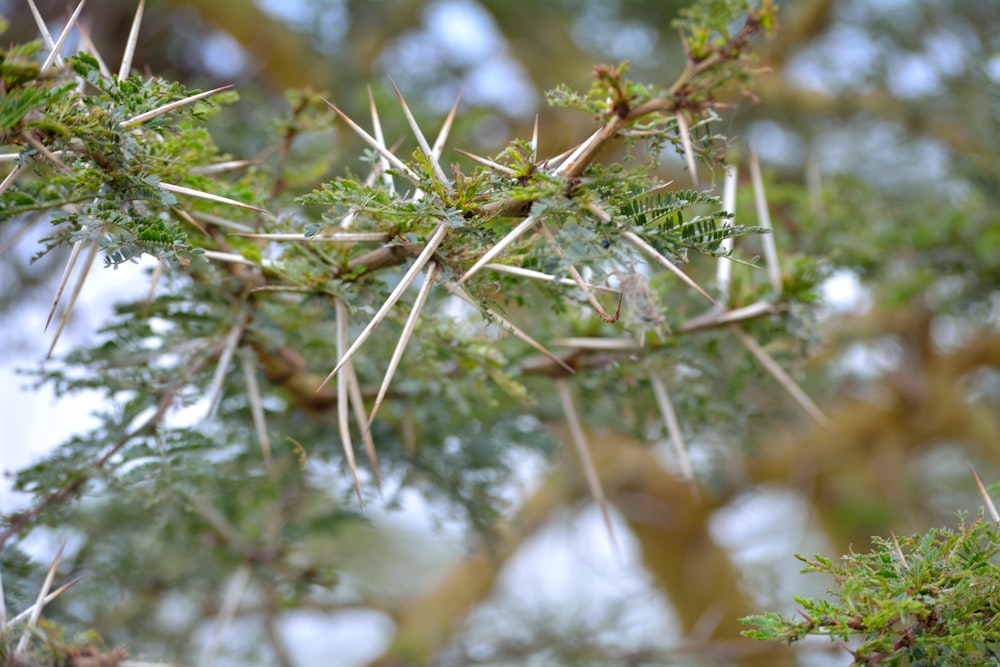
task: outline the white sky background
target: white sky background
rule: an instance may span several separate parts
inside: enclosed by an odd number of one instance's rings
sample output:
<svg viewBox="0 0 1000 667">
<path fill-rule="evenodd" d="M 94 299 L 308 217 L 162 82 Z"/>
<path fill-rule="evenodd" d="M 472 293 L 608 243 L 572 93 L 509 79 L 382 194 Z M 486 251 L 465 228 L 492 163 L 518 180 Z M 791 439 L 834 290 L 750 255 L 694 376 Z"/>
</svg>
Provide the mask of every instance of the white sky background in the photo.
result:
<svg viewBox="0 0 1000 667">
<path fill-rule="evenodd" d="M 613 554 L 602 522 L 597 512 L 587 511 L 578 517 L 547 528 L 508 563 L 495 598 L 471 618 L 473 636 L 500 616 L 497 607 L 521 609 L 525 616 L 559 610 L 575 610 L 581 621 L 597 620 L 593 614 L 649 587 L 635 547 L 622 521 L 615 519 L 621 554 Z M 35 366 L 44 358 L 54 324 L 47 335 L 42 332 L 48 302 L 7 314 L 7 327 L 29 341 L 29 346 L 0 360 L 0 470 L 6 473 L 30 463 L 54 446 L 93 423 L 88 414 L 98 405 L 87 395 L 55 402 L 49 390 L 34 392 L 21 388 L 30 380 L 15 374 L 15 369 Z M 541 101 L 515 62 L 505 54 L 506 45 L 489 15 L 473 2 L 458 0 L 429 5 L 424 33 L 414 33 L 395 45 L 401 61 L 426 63 L 426 58 L 451 58 L 470 63 L 472 72 L 465 91 L 468 102 L 504 105 L 529 115 Z M 714 538 L 734 551 L 738 561 L 747 567 L 748 578 L 773 576 L 775 570 L 796 570 L 793 552 L 823 547 L 807 528 L 801 502 L 784 492 L 764 490 L 719 513 L 712 525 Z M 324 655 L 301 656 L 304 665 L 336 654 L 343 665 L 362 664 L 379 653 L 393 629 L 379 616 L 321 618 L 302 613 L 285 627 L 290 638 L 311 640 L 289 642 L 294 646 L 321 646 Z M 80 297 L 73 320 L 56 349 L 57 354 L 88 338 L 110 313 L 108 298 L 142 298 L 149 284 L 143 266 L 127 264 L 114 271 L 103 268 L 99 259 Z M 633 608 L 641 617 L 635 630 L 620 637 L 639 643 L 662 638 L 672 625 L 669 610 L 660 599 L 646 598 Z M 854 275 L 840 271 L 823 287 L 831 313 L 868 305 Z M 803 151 L 777 126 L 760 125 L 751 140 L 761 141 L 763 158 L 781 161 L 783 151 Z M 934 86 L 926 63 L 908 60 L 897 85 L 903 90 Z M 426 509 L 415 499 L 392 521 L 401 521 L 421 531 L 433 532 Z M 838 82 L 819 76 L 817 67 L 805 59 L 791 69 L 818 86 L 836 87 Z M 223 62 L 242 63 L 238 45 L 223 34 L 205 46 L 231 54 Z M 295 22 L 297 3 L 287 0 L 260 0 L 261 5 Z M 9 479 L 0 482 L 0 510 L 7 512 L 25 503 L 9 491 Z M 633 34 L 631 42 L 637 49 L 652 48 L 641 26 L 623 26 Z M 769 609 L 791 600 L 789 590 L 772 587 Z M 918 163 L 922 168 L 941 163 L 929 154 Z M 442 538 L 455 541 L 455 557 L 461 553 L 455 533 L 446 531 Z M 585 23 L 595 18 L 587 15 L 578 27 L 581 33 L 594 34 Z M 834 32 L 830 39 L 854 39 L 851 35 Z M 753 224 L 746 212 L 737 212 L 740 221 Z M 615 57 L 642 58 L 642 54 L 619 53 Z M 23 244 L 18 250 L 27 257 L 32 251 Z M 947 65 L 949 45 L 945 42 L 943 60 Z M 825 160 L 837 164 L 837 156 L 831 152 Z M 450 105 L 454 97 L 449 90 L 444 106 Z M 335 18 L 337 3 L 331 3 L 331 16 Z M 621 40 L 612 40 L 611 45 L 620 50 Z"/>
</svg>

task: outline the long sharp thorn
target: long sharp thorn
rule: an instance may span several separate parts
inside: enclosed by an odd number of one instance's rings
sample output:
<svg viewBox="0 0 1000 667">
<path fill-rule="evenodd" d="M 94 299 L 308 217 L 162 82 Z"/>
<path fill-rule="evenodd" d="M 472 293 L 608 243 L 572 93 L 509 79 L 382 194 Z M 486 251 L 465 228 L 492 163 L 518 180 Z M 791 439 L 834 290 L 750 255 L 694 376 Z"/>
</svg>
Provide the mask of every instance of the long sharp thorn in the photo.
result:
<svg viewBox="0 0 1000 667">
<path fill-rule="evenodd" d="M 570 154 L 555 170 L 556 175 L 562 174 L 572 167 L 580 157 L 599 136 L 602 132 L 603 128 L 596 131 L 586 140 L 582 143 L 574 150 Z"/>
<path fill-rule="evenodd" d="M 737 168 L 731 165 L 726 167 L 723 194 L 723 210 L 731 215 L 735 215 L 737 181 Z M 728 257 L 719 257 L 717 261 L 716 282 L 721 295 L 719 300 L 724 304 L 728 303 L 728 299 L 732 267 L 732 263 Z M 733 250 L 734 239 L 730 237 L 723 240 L 720 245 L 720 249 L 727 254 Z M 734 220 L 726 220 L 725 227 L 732 227 Z"/>
<path fill-rule="evenodd" d="M 24 652 L 28 645 L 32 632 L 40 617 L 45 601 L 50 589 L 64 549 L 66 544 L 65 539 L 59 548 L 38 595 L 33 609 L 28 619 L 24 632 L 19 641 L 15 650 L 15 655 Z"/>
<path fill-rule="evenodd" d="M 145 0 L 140 0 L 135 14 L 127 40 L 118 75 L 120 80 L 125 78 L 130 74 L 135 49 L 138 39 L 139 31 L 144 9 L 144 4 Z"/>
<path fill-rule="evenodd" d="M 537 163 L 538 157 L 539 129 L 539 115 L 536 113 L 533 127 L 531 143 L 532 159 L 532 163 Z"/>
<path fill-rule="evenodd" d="M 731 324 L 730 328 L 753 355 L 761 364 L 782 386 L 814 421 L 824 428 L 832 430 L 833 426 L 831 421 L 803 390 L 759 344 L 753 337 L 748 334 L 737 324 Z"/>
<path fill-rule="evenodd" d="M 338 375 L 337 394 L 337 407 L 338 429 L 345 456 L 350 469 L 356 493 L 361 507 L 365 506 L 357 473 L 357 469 L 350 432 L 349 411 L 349 399 L 348 378 L 346 372 Z M 347 340 L 348 318 L 346 305 L 338 298 L 336 304 L 336 334 L 337 350 L 340 364 L 344 363 Z"/>
<path fill-rule="evenodd" d="M 991 517 L 995 523 L 1000 523 L 1000 515 L 993 501 L 975 470 L 970 463 L 967 462 L 969 469 L 972 474 L 983 499 L 985 506 Z"/>
<path fill-rule="evenodd" d="M 427 241 L 424 249 L 417 258 L 396 287 L 379 309 L 365 328 L 347 351 L 340 358 L 336 366 L 318 387 L 317 392 L 321 389 L 336 375 L 346 361 L 351 358 L 377 327 L 430 259 L 438 246 L 443 239 L 448 229 L 444 223 L 440 223 L 431 234 Z"/>
<path fill-rule="evenodd" d="M 370 430 L 377 412 L 388 390 L 392 379 L 414 330 L 421 311 L 428 297 L 437 275 L 437 265 L 432 259 L 428 264 L 423 284 L 420 289 L 391 358 L 382 383 L 380 387 L 365 428 L 366 433 Z"/>
<path fill-rule="evenodd" d="M 204 175 L 239 169 L 260 164 L 262 160 L 234 160 L 211 164 L 199 167 L 194 167 L 188 170 L 188 173 L 196 175 Z"/>
<path fill-rule="evenodd" d="M 231 329 L 224 340 L 215 374 L 208 392 L 208 406 L 204 417 L 205 421 L 212 417 L 218 404 L 222 391 L 224 381 L 237 346 L 243 334 L 248 314 L 244 304 L 237 315 L 235 326 Z"/>
<path fill-rule="evenodd" d="M 153 118 L 181 107 L 214 95 L 233 87 L 231 83 L 214 89 L 191 95 L 185 98 L 168 103 L 144 113 L 138 115 L 121 123 L 121 128 L 128 128 L 142 123 Z"/>
<path fill-rule="evenodd" d="M 435 159 L 432 150 L 401 93 L 392 79 L 390 79 L 390 83 L 399 101 L 409 125 L 417 140 L 419 146 L 424 154 L 430 162 L 436 178 L 443 184 L 449 181 L 440 166 L 437 159 Z"/>
<path fill-rule="evenodd" d="M 348 375 L 348 389 L 350 402 L 354 413 L 354 418 L 359 425 L 365 423 L 367 418 L 359 382 L 352 361 L 348 361 L 343 370 Z M 377 490 L 381 491 L 381 478 L 377 455 L 373 438 L 370 429 L 364 429 L 362 436 L 369 463 L 371 465 Z"/>
<path fill-rule="evenodd" d="M 86 1 L 87 0 L 81 0 L 79 4 L 71 15 L 59 37 L 55 42 L 48 56 L 41 66 L 40 71 L 42 73 L 49 69 L 59 56 L 59 54 L 75 24 Z"/>
<path fill-rule="evenodd" d="M 494 271 L 545 282 L 555 282 L 563 285 L 572 286 L 577 286 L 577 282 L 574 279 L 562 278 L 549 274 L 519 267 L 495 263 L 489 263 L 482 267 Z M 597 285 L 588 283 L 584 286 L 589 290 L 599 291 L 619 295 L 620 290 L 602 285 Z"/>
<path fill-rule="evenodd" d="M 529 335 L 491 308 L 486 308 L 485 313 L 495 320 L 503 328 L 551 360 L 569 373 L 575 373 L 575 370 L 558 356 L 546 348 Z M 458 285 L 450 282 L 445 284 L 446 290 L 477 309 L 481 307 Z"/>
<path fill-rule="evenodd" d="M 688 455 L 682 431 L 671 399 L 666 385 L 659 373 L 654 370 L 650 374 L 651 382 L 657 404 L 663 417 L 669 438 L 683 478 L 688 481 L 694 481 L 693 470 Z"/>
<path fill-rule="evenodd" d="M 160 182 L 159 188 L 172 193 L 186 195 L 207 200 L 239 207 L 270 215 L 272 214 L 264 209 L 228 198 L 181 186 Z"/>
<path fill-rule="evenodd" d="M 718 305 L 718 302 L 706 292 L 699 285 L 654 248 L 634 232 L 626 231 L 621 235 L 627 240 L 639 249 L 647 254 L 659 264 L 670 271 L 683 282 L 693 289 L 700 295 L 714 305 Z"/>
<path fill-rule="evenodd" d="M 478 163 L 500 173 L 510 176 L 516 176 L 517 172 L 513 169 L 489 159 L 478 156 L 460 149 L 455 149 L 456 151 Z"/>
<path fill-rule="evenodd" d="M 275 261 L 268 259 L 261 259 L 259 263 L 240 255 L 232 253 L 226 253 L 215 251 L 210 251 L 206 250 L 202 255 L 204 258 L 223 262 L 240 264 L 250 266 L 269 268 L 275 265 Z"/>
<path fill-rule="evenodd" d="M 47 595 L 42 602 L 46 605 L 55 600 L 60 595 L 74 586 L 82 580 L 83 576 L 77 576 L 61 586 L 57 588 Z M 12 625 L 21 621 L 29 617 L 35 609 L 34 604 L 12 618 L 7 625 Z M 4 627 L 0 626 L 0 631 Z"/>
<path fill-rule="evenodd" d="M 685 159 L 691 179 L 693 187 L 699 188 L 699 181 L 692 143 L 690 135 L 690 129 L 686 118 L 682 112 L 678 112 L 676 115 L 678 126 L 678 133 L 680 138 Z"/>
<path fill-rule="evenodd" d="M 261 396 L 254 366 L 248 355 L 241 355 L 241 367 L 245 378 L 247 390 L 247 396 L 255 431 L 258 439 L 266 469 L 270 472 L 272 465 L 271 448 Z"/>
<path fill-rule="evenodd" d="M 231 235 L 237 237 L 302 243 L 323 242 L 347 243 L 364 242 L 385 242 L 391 239 L 389 234 L 377 232 L 360 232 L 354 233 L 349 232 L 345 233 L 327 234 L 308 236 L 301 234 L 269 233 L 238 233 Z"/>
<path fill-rule="evenodd" d="M 432 147 L 432 157 L 435 162 L 440 160 L 445 144 L 449 135 L 464 93 L 460 92 L 441 128 Z"/>
<path fill-rule="evenodd" d="M 751 148 L 749 152 L 749 164 L 753 188 L 756 211 L 761 226 L 772 232 L 761 236 L 766 267 L 771 285 L 775 292 L 780 294 L 782 289 L 781 271 L 776 247 L 776 243 L 771 222 L 759 162 L 755 153 Z"/>
<path fill-rule="evenodd" d="M 637 346 L 636 338 L 632 337 L 616 338 L 600 337 L 569 337 L 549 340 L 551 345 L 580 349 L 607 350 L 635 350 Z"/>
<path fill-rule="evenodd" d="M 383 131 L 374 99 L 371 87 L 367 87 L 374 133 L 374 137 L 378 144 L 384 148 L 386 146 Z M 383 182 L 392 195 L 395 191 L 394 181 L 388 171 L 390 164 L 388 159 L 380 151 L 379 160 L 379 164 L 381 165 Z"/>
<path fill-rule="evenodd" d="M 51 35 L 36 5 L 34 0 L 28 0 L 29 7 L 38 29 L 43 39 L 45 47 L 51 52 L 55 50 L 55 45 Z"/>
<path fill-rule="evenodd" d="M 677 327 L 678 331 L 685 333 L 707 328 L 715 327 L 725 324 L 758 317 L 779 312 L 773 303 L 759 301 L 737 309 L 727 310 L 720 308 L 713 308 L 684 322 Z"/>
<path fill-rule="evenodd" d="M 893 543 L 896 554 L 899 559 L 900 564 L 903 569 L 909 569 L 909 565 L 905 555 L 901 548 L 897 537 L 894 532 L 895 531 L 890 530 L 890 534 L 892 538 Z"/>
<path fill-rule="evenodd" d="M 390 163 L 403 176 L 409 180 L 415 185 L 419 185 L 419 179 L 415 173 L 381 143 L 374 138 L 337 107 L 324 98 L 321 98 L 335 113 L 370 146 L 374 149 Z"/>
<path fill-rule="evenodd" d="M 49 311 L 43 331 L 46 331 L 51 321 L 66 284 L 78 258 L 84 243 L 83 239 L 75 242 L 62 275 Z"/>
<path fill-rule="evenodd" d="M 537 221 L 534 215 L 530 215 L 515 227 L 502 239 L 474 263 L 472 267 L 459 279 L 458 284 L 461 285 L 477 272 L 485 265 L 489 263 L 521 236 L 530 229 L 536 226 Z"/>
<path fill-rule="evenodd" d="M 79 275 L 75 286 L 68 303 L 63 313 L 49 349 L 47 353 L 46 358 L 50 357 L 72 313 L 80 293 L 95 259 L 97 254 L 98 246 L 92 245 Z"/>
<path fill-rule="evenodd" d="M 231 579 L 225 594 L 210 638 L 203 651 L 198 664 L 202 667 L 213 667 L 217 656 L 222 646 L 223 636 L 235 617 L 251 579 L 253 571 L 249 563 L 245 562 L 239 566 Z"/>
<path fill-rule="evenodd" d="M 557 378 L 555 382 L 570 432 L 571 438 L 579 456 L 588 486 L 594 501 L 598 503 L 610 540 L 618 552 L 617 543 L 606 500 L 600 480 L 589 450 L 579 417 L 575 408 L 569 383 L 563 378 Z"/>
<path fill-rule="evenodd" d="M 383 131 L 374 98 L 371 86 L 369 85 L 367 89 L 374 134 L 374 137 L 382 147 L 385 147 L 385 143 Z M 379 157 L 380 161 L 385 161 L 384 155 Z"/>
</svg>

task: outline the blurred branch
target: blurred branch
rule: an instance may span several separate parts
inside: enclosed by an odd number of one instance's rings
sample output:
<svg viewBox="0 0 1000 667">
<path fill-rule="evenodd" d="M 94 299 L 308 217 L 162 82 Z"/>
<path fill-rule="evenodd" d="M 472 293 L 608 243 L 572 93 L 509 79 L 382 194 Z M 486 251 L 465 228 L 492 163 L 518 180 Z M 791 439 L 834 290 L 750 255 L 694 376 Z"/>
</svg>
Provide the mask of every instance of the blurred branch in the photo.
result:
<svg viewBox="0 0 1000 667">
<path fill-rule="evenodd" d="M 706 524 L 713 508 L 694 502 L 688 483 L 663 470 L 646 444 L 616 432 L 589 433 L 596 467 L 609 501 L 620 511 L 640 546 L 642 561 L 679 616 L 681 632 L 693 642 L 736 640 L 742 627 L 735 619 L 756 608 L 740 586 L 740 576 L 725 550 L 713 543 Z M 447 646 L 453 633 L 468 613 L 489 597 L 504 563 L 562 508 L 588 500 L 590 494 L 583 473 L 575 463 L 568 459 L 545 479 L 523 505 L 516 517 L 500 530 L 497 544 L 491 549 L 478 551 L 460 562 L 438 584 L 403 607 L 397 615 L 397 635 L 383 656 L 372 663 L 372 667 L 395 667 L 430 664 L 434 655 Z M 733 652 L 731 665 L 794 665 L 794 655 L 780 647 L 778 651 L 768 651 L 762 654 Z"/>
<path fill-rule="evenodd" d="M 816 120 L 825 116 L 845 120 L 857 116 L 869 116 L 897 124 L 912 135 L 938 142 L 954 153 L 973 161 L 976 168 L 996 182 L 1000 182 L 1000 166 L 997 162 L 990 143 L 971 132 L 969 124 L 959 123 L 923 100 L 907 103 L 883 90 L 873 92 L 831 95 L 814 90 L 805 90 L 794 85 L 781 75 L 759 77 L 756 94 L 763 100 L 758 112 L 771 117 L 795 116 Z"/>
<path fill-rule="evenodd" d="M 186 6 L 195 8 L 201 18 L 225 32 L 242 46 L 252 59 L 270 85 L 277 90 L 328 85 L 337 72 L 318 53 L 308 47 L 309 42 L 300 34 L 266 12 L 253 2 L 240 3 L 238 10 L 230 3 L 207 0 L 166 0 L 166 4 L 177 10 Z"/>
<path fill-rule="evenodd" d="M 914 458 L 934 445 L 960 442 L 975 449 L 980 457 L 989 458 L 1000 440 L 1000 421 L 993 406 L 969 398 L 967 386 L 968 374 L 982 368 L 1000 368 L 1000 333 L 987 330 L 961 346 L 945 352 L 933 345 L 913 345 L 898 369 L 860 398 L 842 400 L 827 410 L 837 429 L 788 430 L 772 434 L 770 446 L 747 458 L 729 494 L 736 494 L 749 478 L 754 484 L 785 483 L 803 490 L 810 497 L 829 538 L 842 546 L 864 544 L 888 523 L 906 519 L 913 514 Z M 933 498 L 921 495 L 919 502 L 925 510 L 939 510 Z M 882 508 L 879 515 L 859 510 L 874 507 Z M 929 327 L 932 320 L 926 319 L 922 326 Z M 923 334 L 911 332 L 918 340 Z"/>
<path fill-rule="evenodd" d="M 774 39 L 760 49 L 762 62 L 767 66 L 777 69 L 783 66 L 796 51 L 805 46 L 827 31 L 834 17 L 834 0 L 798 0 L 798 2 L 784 4 L 780 15 L 781 25 Z"/>
</svg>

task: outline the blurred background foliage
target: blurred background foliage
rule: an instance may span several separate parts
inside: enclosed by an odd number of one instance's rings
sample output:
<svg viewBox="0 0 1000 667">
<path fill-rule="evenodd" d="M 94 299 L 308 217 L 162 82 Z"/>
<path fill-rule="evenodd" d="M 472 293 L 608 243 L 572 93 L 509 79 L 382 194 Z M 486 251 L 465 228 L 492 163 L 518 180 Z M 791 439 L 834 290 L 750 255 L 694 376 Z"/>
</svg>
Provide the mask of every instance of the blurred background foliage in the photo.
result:
<svg viewBox="0 0 1000 667">
<path fill-rule="evenodd" d="M 366 654 L 379 665 L 418 664 L 436 654 L 444 664 L 819 664 L 825 645 L 792 652 L 739 639 L 736 618 L 763 608 L 785 608 L 800 586 L 823 586 L 788 578 L 798 568 L 789 551 L 823 549 L 828 555 L 866 548 L 870 536 L 926 530 L 980 504 L 965 463 L 994 480 L 1000 465 L 1000 334 L 998 328 L 1000 253 L 1000 4 L 971 1 L 800 0 L 782 7 L 776 39 L 763 43 L 755 99 L 733 99 L 721 122 L 732 163 L 742 166 L 736 221 L 753 225 L 753 197 L 743 164 L 750 144 L 763 161 L 778 248 L 801 313 L 755 322 L 747 328 L 781 360 L 796 366 L 797 378 L 835 422 L 831 431 L 811 427 L 770 379 L 752 376 L 745 353 L 720 356 L 720 368 L 677 392 L 678 410 L 688 432 L 702 490 L 696 499 L 629 430 L 616 428 L 613 397 L 630 389 L 618 374 L 581 378 L 577 393 L 592 397 L 590 437 L 606 488 L 644 576 L 622 578 L 606 614 L 557 607 L 517 626 L 517 610 L 486 602 L 509 561 L 544 527 L 577 520 L 589 494 L 571 465 L 542 466 L 529 494 L 518 491 L 515 470 L 532 457 L 559 461 L 544 411 L 512 421 L 451 419 L 432 409 L 416 415 L 422 429 L 453 434 L 440 449 L 409 451 L 404 437 L 375 432 L 399 467 L 384 473 L 457 502 L 459 524 L 481 528 L 477 542 L 370 516 L 358 522 L 333 444 L 310 461 L 330 463 L 304 474 L 289 455 L 278 478 L 247 477 L 239 457 L 221 466 L 206 453 L 204 486 L 177 491 L 184 504 L 206 489 L 250 541 L 281 533 L 254 521 L 262 506 L 281 504 L 296 551 L 243 611 L 240 628 L 264 627 L 259 639 L 270 648 L 245 664 L 295 664 L 305 654 L 329 662 L 320 645 L 303 652 L 283 623 L 290 604 L 322 614 L 329 624 L 357 609 L 382 610 L 394 623 Z M 357 119 L 365 117 L 369 84 L 379 102 L 388 140 L 408 135 L 386 80 L 395 80 L 420 119 L 440 119 L 461 91 L 465 97 L 450 144 L 478 154 L 493 155 L 514 138 L 528 138 L 534 113 L 540 113 L 541 154 L 558 154 L 594 131 L 587 115 L 545 107 L 543 92 L 560 83 L 586 90 L 593 65 L 629 60 L 633 79 L 668 85 L 684 60 L 672 21 L 685 2 L 658 0 L 445 0 L 149 1 L 134 62 L 140 69 L 202 89 L 234 83 L 241 99 L 212 118 L 213 133 L 224 151 L 278 165 L 283 118 L 302 97 L 284 95 L 289 87 L 319 91 Z M 63 510 L 82 545 L 72 557 L 88 578 L 55 612 L 153 658 L 183 657 L 207 641 L 205 620 L 217 615 L 228 571 L 257 562 L 238 540 L 197 512 L 157 517 L 152 532 L 147 508 L 93 502 Z M 288 150 L 287 194 L 301 194 L 348 168 L 362 173 L 361 144 L 327 116 L 300 115 Z M 5 254 L 0 304 L 45 301 L 62 261 L 57 254 L 29 267 Z M 107 59 L 116 62 L 135 8 L 129 1 L 89 0 L 85 24 Z M 24 2 L 0 0 L 0 13 L 12 23 L 3 39 L 23 41 L 38 34 Z M 334 422 L 299 411 L 285 411 L 271 425 L 316 438 Z M 629 632 L 631 606 L 658 610 L 646 632 Z M 457 513 L 432 501 L 426 513 L 449 527 Z M 66 16 L 65 2 L 37 0 L 43 17 Z M 662 177 L 688 183 L 681 162 L 667 160 Z M 691 274 L 708 284 L 714 264 L 691 264 Z M 231 655 L 258 650 L 250 640 L 225 644 Z M 323 484 L 342 490 L 343 503 L 330 507 Z M 813 294 L 828 297 L 815 318 L 805 304 Z M 760 253 L 753 238 L 736 242 L 746 257 Z M 592 529 L 580 550 L 608 537 Z M 247 431 L 223 434 L 234 444 L 253 437 Z M 418 370 L 438 363 L 417 354 Z M 402 490 L 383 504 L 403 504 Z M 517 413 L 501 404 L 491 414 Z"/>
</svg>

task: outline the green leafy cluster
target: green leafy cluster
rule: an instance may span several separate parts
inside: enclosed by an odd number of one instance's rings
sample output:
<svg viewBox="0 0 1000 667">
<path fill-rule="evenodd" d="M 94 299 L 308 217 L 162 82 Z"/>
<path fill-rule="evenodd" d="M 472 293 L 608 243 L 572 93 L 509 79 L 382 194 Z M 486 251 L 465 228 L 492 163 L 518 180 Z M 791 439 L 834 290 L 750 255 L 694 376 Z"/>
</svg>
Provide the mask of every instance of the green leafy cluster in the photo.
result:
<svg viewBox="0 0 1000 667">
<path fill-rule="evenodd" d="M 968 523 L 963 519 L 956 529 L 933 529 L 924 534 L 892 539 L 873 538 L 874 548 L 867 554 L 850 554 L 837 563 L 818 555 L 811 560 L 799 557 L 806 565 L 804 572 L 832 576 L 831 601 L 796 597 L 802 618 L 786 618 L 774 612 L 743 618 L 744 623 L 758 627 L 743 633 L 755 639 L 795 642 L 813 634 L 852 643 L 851 651 L 856 665 L 995 665 L 1000 657 L 1000 601 L 996 595 L 1000 582 L 1000 566 L 996 563 L 1000 550 L 1000 526 L 980 520 Z"/>
<path fill-rule="evenodd" d="M 654 192 L 651 196 L 636 192 L 635 198 L 626 200 L 620 209 L 620 213 L 635 229 L 640 235 L 647 236 L 657 248 L 675 255 L 684 256 L 688 250 L 714 256 L 726 256 L 732 254 L 719 249 L 723 240 L 743 236 L 770 233 L 766 228 L 731 224 L 732 215 L 720 210 L 720 199 L 705 192 L 686 190 Z M 696 214 L 686 221 L 683 213 L 693 207 L 695 211 L 702 210 L 704 214 Z"/>
<path fill-rule="evenodd" d="M 739 59 L 748 55 L 741 41 L 745 36 L 732 31 L 734 17 L 749 13 L 749 24 L 758 23 L 769 34 L 776 28 L 776 8 L 771 0 L 766 0 L 756 7 L 756 3 L 745 0 L 710 0 L 706 2 L 696 3 L 682 9 L 678 18 L 672 24 L 685 35 L 689 54 L 695 62 L 701 62 L 718 53 L 725 59 Z"/>
<path fill-rule="evenodd" d="M 145 254 L 172 261 L 189 262 L 193 256 L 188 230 L 175 220 L 176 195 L 159 187 L 162 181 L 224 195 L 241 186 L 190 174 L 192 167 L 221 157 L 203 125 L 213 106 L 203 102 L 154 117 L 138 126 L 128 126 L 129 119 L 190 95 L 180 84 L 136 76 L 120 79 L 102 74 L 97 61 L 87 54 L 78 54 L 67 60 L 67 67 L 88 83 L 82 92 L 58 73 L 50 78 L 35 73 L 35 80 L 4 75 L 10 93 L 2 99 L 4 142 L 21 146 L 19 164 L 29 168 L 27 174 L 13 183 L 0 201 L 0 219 L 52 211 L 53 230 L 47 249 L 71 241 L 92 241 L 106 250 L 106 264 L 115 265 Z M 5 54 L 2 67 L 28 67 L 20 63 L 38 50 L 14 48 Z M 213 211 L 217 206 L 199 203 L 200 210 Z M 36 145 L 44 145 L 48 154 L 41 154 Z M 234 100 L 232 93 L 220 101 Z"/>
</svg>

